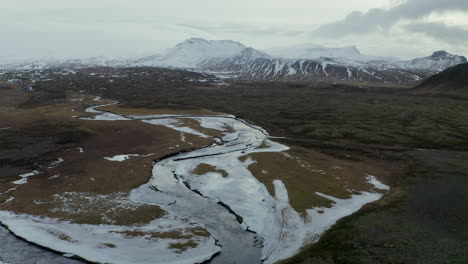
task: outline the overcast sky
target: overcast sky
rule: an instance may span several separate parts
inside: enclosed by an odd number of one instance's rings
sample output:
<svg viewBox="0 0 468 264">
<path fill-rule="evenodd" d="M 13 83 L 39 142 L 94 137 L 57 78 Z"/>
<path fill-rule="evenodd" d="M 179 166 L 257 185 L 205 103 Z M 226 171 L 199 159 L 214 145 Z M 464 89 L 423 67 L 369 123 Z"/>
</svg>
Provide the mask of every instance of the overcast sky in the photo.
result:
<svg viewBox="0 0 468 264">
<path fill-rule="evenodd" d="M 210 39 L 232 39 L 262 50 L 279 47 L 308 43 L 329 46 L 344 46 L 355 45 L 365 54 L 409 58 L 428 55 L 434 51 L 443 49 L 453 53 L 468 55 L 468 0 L 280 0 L 7 0 L 0 0 L 0 59 L 36 57 L 45 57 L 138 56 L 158 53 L 188 38 L 199 37 Z"/>
</svg>

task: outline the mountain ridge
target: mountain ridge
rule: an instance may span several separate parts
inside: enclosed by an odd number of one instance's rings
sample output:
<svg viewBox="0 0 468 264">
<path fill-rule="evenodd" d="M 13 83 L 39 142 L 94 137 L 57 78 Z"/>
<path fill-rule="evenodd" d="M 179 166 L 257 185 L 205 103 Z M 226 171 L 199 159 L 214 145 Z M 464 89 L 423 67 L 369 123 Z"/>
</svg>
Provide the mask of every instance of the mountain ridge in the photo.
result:
<svg viewBox="0 0 468 264">
<path fill-rule="evenodd" d="M 437 51 L 429 56 L 405 61 L 390 57 L 369 56 L 361 53 L 356 46 L 337 47 L 329 48 L 317 45 L 303 46 L 296 49 L 283 50 L 283 56 L 279 56 L 277 52 L 272 55 L 265 52 L 232 40 L 208 40 L 201 38 L 190 38 L 161 53 L 141 58 L 127 59 L 109 59 L 98 57 L 79 60 L 58 60 L 27 62 L 15 64 L 0 65 L 0 69 L 20 69 L 24 70 L 33 69 L 58 68 L 81 68 L 102 66 L 109 67 L 157 67 L 190 69 L 197 71 L 204 71 L 233 78 L 253 80 L 277 80 L 281 79 L 300 80 L 351 81 L 364 81 L 388 83 L 407 83 L 418 82 L 432 75 L 440 72 L 450 67 L 467 62 L 466 57 L 452 54 L 445 51 Z"/>
</svg>

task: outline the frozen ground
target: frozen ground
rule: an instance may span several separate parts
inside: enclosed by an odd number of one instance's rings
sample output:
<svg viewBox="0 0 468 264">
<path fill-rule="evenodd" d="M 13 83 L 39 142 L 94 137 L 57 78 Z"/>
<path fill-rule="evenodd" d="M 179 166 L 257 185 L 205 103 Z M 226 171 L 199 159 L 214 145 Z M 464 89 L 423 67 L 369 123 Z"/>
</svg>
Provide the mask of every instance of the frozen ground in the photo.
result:
<svg viewBox="0 0 468 264">
<path fill-rule="evenodd" d="M 0 212 L 0 219 L 13 233 L 29 241 L 67 254 L 71 256 L 76 255 L 96 263 L 119 263 L 124 264 L 131 263 L 138 264 L 151 263 L 155 258 L 161 263 L 187 264 L 198 263 L 208 260 L 220 249 L 213 237 L 197 236 L 192 237 L 187 228 L 198 226 L 194 222 L 181 219 L 171 214 L 154 220 L 148 224 L 138 227 L 107 225 L 91 225 L 77 224 L 41 217 L 37 217 L 26 215 L 19 215 L 7 212 Z M 179 252 L 170 246 L 175 243 L 186 243 L 191 240 L 199 244 L 195 247 Z M 179 231 L 184 238 L 172 237 L 167 232 Z M 144 232 L 146 235 L 127 235 L 135 232 Z"/>
<path fill-rule="evenodd" d="M 81 264 L 82 262 L 66 258 L 59 255 L 38 247 L 33 245 L 18 238 L 9 233 L 9 231 L 4 228 L 0 226 L 0 239 L 1 243 L 0 250 L 0 264 L 4 263 L 7 264 Z"/>
</svg>

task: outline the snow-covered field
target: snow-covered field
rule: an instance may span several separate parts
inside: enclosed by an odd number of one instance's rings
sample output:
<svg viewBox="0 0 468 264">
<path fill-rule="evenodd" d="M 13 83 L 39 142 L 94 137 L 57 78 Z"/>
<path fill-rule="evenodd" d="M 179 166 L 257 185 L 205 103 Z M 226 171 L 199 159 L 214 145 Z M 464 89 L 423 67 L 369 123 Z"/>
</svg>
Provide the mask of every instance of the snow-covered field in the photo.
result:
<svg viewBox="0 0 468 264">
<path fill-rule="evenodd" d="M 108 225 L 84 225 L 58 221 L 54 219 L 24 215 L 19 215 L 7 212 L 0 212 L 0 219 L 13 233 L 31 242 L 62 252 L 66 252 L 67 256 L 78 255 L 92 262 L 105 263 L 149 263 L 156 259 L 161 263 L 179 263 L 183 264 L 200 263 L 211 258 L 220 248 L 212 237 L 206 237 L 202 236 L 194 237 L 186 230 L 196 224 L 170 215 L 153 221 L 147 225 L 136 227 Z M 179 243 L 187 243 L 193 241 L 199 244 L 194 248 L 190 248 L 182 253 L 179 253 L 170 246 Z M 172 232 L 179 233 L 174 237 L 169 237 Z"/>
<path fill-rule="evenodd" d="M 221 254 L 214 259 L 212 263 L 223 263 L 228 260 L 235 260 L 235 263 L 259 263 L 260 259 L 267 263 L 273 263 L 293 255 L 304 245 L 318 239 L 320 235 L 339 219 L 360 209 L 364 204 L 378 200 L 383 195 L 379 190 L 389 190 L 387 186 L 378 181 L 376 177 L 367 174 L 367 182 L 373 185 L 375 189 L 351 195 L 349 199 L 339 199 L 324 193 L 315 193 L 333 202 L 333 206 L 329 208 L 316 207 L 306 210 L 306 214 L 302 215 L 293 209 L 289 202 L 288 191 L 281 180 L 274 180 L 275 195 L 271 195 L 264 184 L 253 175 L 248 166 L 256 161 L 245 157 L 249 154 L 261 152 L 283 152 L 289 149 L 287 146 L 271 141 L 266 131 L 232 116 L 171 116 L 167 115 L 153 116 L 126 116 L 100 111 L 95 107 L 89 107 L 86 112 L 98 114 L 90 120 L 112 121 L 117 120 L 130 120 L 168 127 L 185 133 L 207 138 L 212 137 L 194 128 L 182 125 L 178 120 L 189 119 L 196 120 L 202 128 L 220 130 L 224 136 L 213 138 L 213 145 L 172 156 L 155 163 L 150 181 L 131 192 L 129 199 L 136 203 L 155 204 L 170 213 L 162 219 L 155 220 L 142 228 L 155 232 L 168 232 L 172 229 L 184 229 L 191 225 L 179 219 L 187 219 L 207 229 L 213 237 L 197 238 L 198 245 L 178 255 L 167 246 L 174 240 L 166 239 L 150 240 L 139 237 L 130 238 L 122 235 L 122 232 L 135 230 L 135 227 L 79 225 L 24 215 L 17 215 L 6 212 L 0 212 L 0 220 L 19 236 L 58 251 L 78 255 L 88 260 L 110 263 L 147 263 L 151 260 L 160 263 L 195 263 L 208 259 L 221 249 Z M 200 175 L 194 172 L 201 163 L 217 169 Z M 133 155 L 126 154 L 105 158 L 115 161 L 124 161 Z M 113 248 L 99 246 L 98 240 L 102 244 L 115 244 L 120 251 Z M 71 239 L 59 240 L 54 232 L 62 234 Z"/>
</svg>

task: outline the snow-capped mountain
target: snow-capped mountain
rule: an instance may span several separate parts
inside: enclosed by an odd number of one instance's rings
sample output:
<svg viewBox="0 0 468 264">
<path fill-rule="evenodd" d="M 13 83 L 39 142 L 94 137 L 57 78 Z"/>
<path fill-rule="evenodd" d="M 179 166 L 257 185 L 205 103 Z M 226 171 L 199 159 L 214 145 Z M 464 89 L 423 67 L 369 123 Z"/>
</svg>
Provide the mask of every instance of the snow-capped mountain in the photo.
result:
<svg viewBox="0 0 468 264">
<path fill-rule="evenodd" d="M 330 58 L 322 58 L 318 60 L 270 58 L 253 58 L 237 56 L 223 59 L 216 58 L 203 61 L 197 66 L 202 70 L 225 75 L 230 75 L 240 79 L 255 80 L 310 80 L 333 81 L 359 81 L 400 83 L 405 82 L 419 81 L 429 75 L 422 72 L 414 72 L 409 70 L 399 69 L 383 69 L 366 65 L 362 66 L 345 65 Z"/>
<path fill-rule="evenodd" d="M 388 63 L 400 60 L 390 57 L 386 57 L 374 56 L 366 55 L 361 53 L 356 46 L 336 47 L 326 47 L 318 45 L 312 44 L 305 44 L 284 48 L 280 48 L 268 50 L 271 54 L 277 57 L 292 59 L 309 59 L 311 60 L 323 58 L 331 58 L 337 61 L 341 61 L 351 65 L 352 64 L 370 62 L 381 62 Z"/>
<path fill-rule="evenodd" d="M 294 80 L 361 81 L 398 83 L 418 81 L 453 66 L 467 62 L 466 57 L 454 55 L 444 51 L 435 52 L 432 56 L 405 61 L 389 57 L 370 56 L 363 54 L 354 46 L 331 48 L 315 45 L 297 46 L 272 51 L 273 56 L 264 52 L 231 40 L 207 40 L 199 38 L 191 38 L 162 53 L 142 58 L 128 59 L 107 59 L 101 57 L 77 60 L 46 60 L 32 61 L 20 63 L 0 64 L 0 69 L 21 69 L 28 70 L 35 69 L 58 68 L 115 67 L 158 67 L 181 68 L 212 73 L 234 78 L 254 80 L 274 80 L 289 79 Z"/>
<path fill-rule="evenodd" d="M 198 64 L 198 68 L 215 73 L 230 74 L 240 79 L 279 80 L 283 79 L 306 80 L 345 81 L 361 81 L 380 82 L 403 83 L 419 81 L 431 75 L 450 67 L 467 61 L 464 57 L 450 54 L 446 52 L 437 52 L 428 57 L 405 61 L 390 57 L 381 57 L 364 55 L 354 46 L 338 48 L 329 48 L 313 45 L 309 48 L 303 46 L 288 49 L 276 50 L 275 57 L 269 56 L 258 57 L 237 55 L 225 58 L 210 58 L 202 61 Z"/>
<path fill-rule="evenodd" d="M 238 42 L 230 40 L 207 40 L 199 38 L 191 38 L 177 45 L 158 56 L 154 56 L 138 60 L 138 65 L 151 66 L 166 66 L 184 68 L 196 68 L 199 63 L 205 60 L 213 58 L 226 58 L 245 55 L 249 53 L 250 56 L 267 56 L 267 55 L 252 48 L 250 48 Z"/>
<path fill-rule="evenodd" d="M 466 57 L 451 54 L 445 51 L 437 51 L 430 56 L 422 58 L 418 58 L 408 61 L 400 62 L 396 64 L 402 68 L 409 69 L 428 70 L 437 73 L 454 66 L 468 62 Z"/>
</svg>

